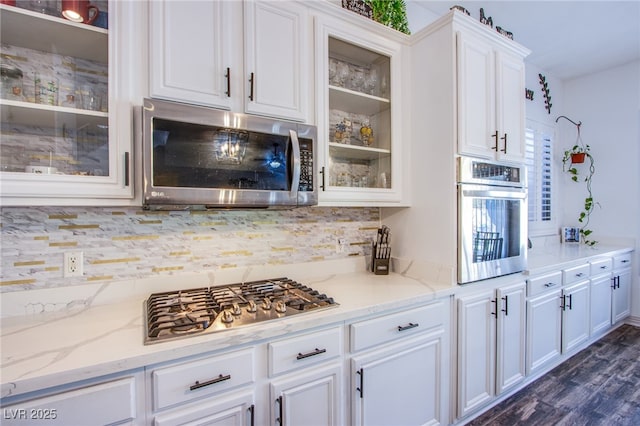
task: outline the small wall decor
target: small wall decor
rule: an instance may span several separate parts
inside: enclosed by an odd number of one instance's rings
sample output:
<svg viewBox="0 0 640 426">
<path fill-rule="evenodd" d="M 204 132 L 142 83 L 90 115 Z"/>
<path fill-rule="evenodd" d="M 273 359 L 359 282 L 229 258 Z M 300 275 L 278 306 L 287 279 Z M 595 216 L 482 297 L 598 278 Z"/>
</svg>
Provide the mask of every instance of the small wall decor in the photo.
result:
<svg viewBox="0 0 640 426">
<path fill-rule="evenodd" d="M 485 13 L 483 8 L 480 8 L 480 19 L 479 19 L 481 23 L 490 26 L 492 29 L 493 27 L 493 22 L 492 17 L 487 17 L 486 18 Z"/>
<path fill-rule="evenodd" d="M 562 243 L 580 243 L 580 227 L 562 227 L 561 239 Z"/>
<path fill-rule="evenodd" d="M 534 99 L 534 91 L 529 89 L 525 89 L 525 96 L 527 100 L 533 101 Z"/>
<path fill-rule="evenodd" d="M 455 5 L 451 7 L 450 10 L 456 10 L 461 11 L 461 12 L 466 14 L 466 15 L 470 16 L 470 14 L 468 10 L 463 7 L 459 5 Z"/>
<path fill-rule="evenodd" d="M 548 83 L 546 81 L 546 77 L 539 73 L 539 80 L 542 87 L 542 91 L 544 96 L 545 102 L 545 109 L 547 110 L 548 114 L 550 114 L 552 105 L 551 100 L 550 91 L 548 87 Z"/>
<path fill-rule="evenodd" d="M 373 12 L 372 7 L 363 0 L 342 0 L 342 7 L 350 11 L 358 14 L 370 19 L 373 19 Z"/>
<path fill-rule="evenodd" d="M 499 26 L 496 27 L 497 32 L 506 37 L 512 40 L 513 40 L 513 33 L 509 31 L 505 30 Z"/>
</svg>

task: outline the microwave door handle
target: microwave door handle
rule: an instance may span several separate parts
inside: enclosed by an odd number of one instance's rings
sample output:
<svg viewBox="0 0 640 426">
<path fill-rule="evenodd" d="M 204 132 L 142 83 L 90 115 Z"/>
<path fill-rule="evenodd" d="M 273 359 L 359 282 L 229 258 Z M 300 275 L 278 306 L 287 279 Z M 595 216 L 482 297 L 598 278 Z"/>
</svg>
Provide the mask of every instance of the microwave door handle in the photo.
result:
<svg viewBox="0 0 640 426">
<path fill-rule="evenodd" d="M 297 202 L 300 179 L 301 170 L 300 159 L 300 149 L 299 142 L 296 131 L 290 129 L 290 135 L 292 143 L 293 153 L 293 170 L 291 188 L 290 197 Z"/>
</svg>

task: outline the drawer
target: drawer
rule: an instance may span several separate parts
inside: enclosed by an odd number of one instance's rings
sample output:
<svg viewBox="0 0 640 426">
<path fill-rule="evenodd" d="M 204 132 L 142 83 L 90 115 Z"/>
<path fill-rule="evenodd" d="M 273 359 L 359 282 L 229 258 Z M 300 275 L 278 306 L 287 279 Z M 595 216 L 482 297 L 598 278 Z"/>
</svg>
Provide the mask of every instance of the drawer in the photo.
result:
<svg viewBox="0 0 640 426">
<path fill-rule="evenodd" d="M 169 367 L 154 369 L 151 375 L 153 384 L 153 401 L 155 410 L 228 390 L 254 381 L 254 355 L 253 348 L 183 363 Z"/>
<path fill-rule="evenodd" d="M 426 306 L 355 323 L 350 325 L 350 351 L 354 352 L 377 345 L 421 333 L 442 325 L 446 314 L 443 302 L 438 302 Z"/>
<path fill-rule="evenodd" d="M 136 416 L 136 380 L 133 376 L 77 389 L 12 405 L 3 406 L 3 419 L 0 423 L 7 426 L 24 425 L 35 425 L 39 423 L 49 425 L 68 425 L 111 424 L 132 423 Z"/>
<path fill-rule="evenodd" d="M 562 270 L 563 278 L 563 285 L 566 285 L 581 281 L 581 280 L 588 279 L 590 274 L 590 266 L 588 263 L 586 264 Z"/>
<path fill-rule="evenodd" d="M 613 259 L 613 268 L 616 269 L 632 267 L 631 266 L 632 253 L 631 252 L 616 256 Z"/>
<path fill-rule="evenodd" d="M 605 273 L 610 273 L 613 267 L 613 262 L 611 258 L 601 259 L 595 260 L 590 262 L 590 275 L 593 276 L 599 275 Z"/>
<path fill-rule="evenodd" d="M 342 327 L 334 327 L 336 328 L 327 329 L 281 340 L 274 342 L 268 344 L 269 362 L 269 375 L 272 376 L 316 364 L 342 356 Z"/>
<path fill-rule="evenodd" d="M 555 272 L 530 278 L 527 282 L 527 296 L 530 297 L 537 295 L 549 290 L 559 288 L 562 286 L 562 272 L 560 271 Z"/>
</svg>

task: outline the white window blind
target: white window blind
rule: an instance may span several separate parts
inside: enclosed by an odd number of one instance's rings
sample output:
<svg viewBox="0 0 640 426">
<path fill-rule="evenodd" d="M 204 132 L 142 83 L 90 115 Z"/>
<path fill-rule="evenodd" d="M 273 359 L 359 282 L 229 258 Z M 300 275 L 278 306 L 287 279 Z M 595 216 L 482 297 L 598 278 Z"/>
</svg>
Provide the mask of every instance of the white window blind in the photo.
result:
<svg viewBox="0 0 640 426">
<path fill-rule="evenodd" d="M 526 162 L 528 177 L 528 217 L 530 224 L 530 228 L 541 230 L 545 228 L 556 228 L 553 224 L 554 217 L 553 194 L 553 160 L 552 156 L 553 150 L 552 132 L 546 131 L 537 125 L 528 123 L 525 133 L 526 143 Z"/>
</svg>

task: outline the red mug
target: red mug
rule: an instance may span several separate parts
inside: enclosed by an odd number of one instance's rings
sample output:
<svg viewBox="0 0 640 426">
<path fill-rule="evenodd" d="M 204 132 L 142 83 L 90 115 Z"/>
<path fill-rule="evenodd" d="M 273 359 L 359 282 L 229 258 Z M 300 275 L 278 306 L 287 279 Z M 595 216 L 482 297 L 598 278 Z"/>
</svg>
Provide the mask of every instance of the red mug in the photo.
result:
<svg viewBox="0 0 640 426">
<path fill-rule="evenodd" d="M 0 0 L 0 4 L 3 4 L 12 6 L 16 6 L 16 0 Z"/>
<path fill-rule="evenodd" d="M 97 17 L 99 13 L 98 7 L 90 4 L 89 0 L 62 0 L 61 4 L 62 8 L 62 14 L 65 18 L 74 22 L 78 22 L 87 24 L 91 24 Z"/>
</svg>

